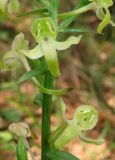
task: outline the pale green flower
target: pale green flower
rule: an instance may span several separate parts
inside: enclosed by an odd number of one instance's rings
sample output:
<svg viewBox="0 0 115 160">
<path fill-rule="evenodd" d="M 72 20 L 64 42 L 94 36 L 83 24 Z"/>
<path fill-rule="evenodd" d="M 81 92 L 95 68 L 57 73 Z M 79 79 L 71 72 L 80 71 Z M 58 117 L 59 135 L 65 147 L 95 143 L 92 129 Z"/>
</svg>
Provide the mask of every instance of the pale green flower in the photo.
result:
<svg viewBox="0 0 115 160">
<path fill-rule="evenodd" d="M 110 8 L 113 4 L 113 1 L 111 0 L 89 0 L 90 3 L 86 5 L 85 5 L 82 7 L 69 12 L 59 14 L 59 17 L 64 18 L 62 17 L 67 17 L 81 14 L 86 12 L 92 10 L 96 11 L 97 17 L 102 21 L 99 25 L 97 31 L 98 33 L 102 33 L 103 29 L 109 24 L 112 24 L 110 25 L 115 26 L 115 24 L 111 19 L 110 11 L 109 10 L 109 6 Z"/>
<path fill-rule="evenodd" d="M 7 63 L 14 68 L 14 64 L 13 66 L 14 62 L 16 64 L 18 64 L 18 62 L 21 62 L 24 66 L 28 73 L 30 70 L 31 72 L 31 68 L 25 56 L 22 51 L 27 51 L 25 52 L 29 51 L 28 48 L 28 41 L 24 39 L 24 37 L 23 33 L 18 34 L 14 39 L 11 47 L 11 52 L 7 55 L 6 59 L 6 63 Z M 41 85 L 37 79 L 36 81 L 36 78 L 34 76 L 30 78 L 32 79 L 32 80 L 35 85 L 37 85 L 38 89 L 39 88 L 41 92 L 52 95 L 56 95 L 58 96 L 64 94 L 69 90 L 67 89 L 60 89 L 56 90 L 50 89 L 45 88 L 42 84 Z M 35 55 L 37 55 L 36 52 L 36 47 L 35 50 Z M 31 53 L 34 54 L 34 52 Z"/>
<path fill-rule="evenodd" d="M 19 47 L 18 51 L 29 58 L 34 60 L 35 59 L 42 58 L 40 57 L 44 56 L 48 66 L 48 68 L 53 76 L 59 76 L 60 74 L 59 64 L 58 63 L 57 50 L 64 50 L 68 48 L 72 45 L 74 44 L 78 44 L 82 36 L 81 35 L 77 37 L 72 36 L 67 39 L 66 41 L 62 42 L 60 42 L 56 41 L 57 31 L 56 33 L 56 28 L 54 24 L 52 19 L 48 18 L 42 18 L 40 19 L 36 19 L 33 23 L 31 28 L 32 34 L 34 37 L 37 43 L 37 45 L 34 49 L 30 50 L 28 50 L 20 49 Z"/>
<path fill-rule="evenodd" d="M 113 5 L 113 1 L 111 0 L 89 0 L 92 1 L 96 3 L 96 13 L 98 18 L 102 21 L 99 25 L 97 31 L 98 33 L 102 33 L 103 29 L 109 24 L 112 24 L 110 25 L 115 26 L 115 24 L 112 22 L 110 13 L 109 8 L 110 7 Z"/>
<path fill-rule="evenodd" d="M 61 117 L 63 117 L 63 120 L 61 125 L 53 132 L 49 138 L 49 140 L 50 144 L 55 146 L 55 147 L 59 149 L 61 148 L 68 143 L 77 136 L 80 136 L 81 139 L 87 142 L 96 143 L 94 144 L 99 144 L 103 143 L 104 140 L 101 138 L 99 138 L 95 140 L 88 138 L 83 136 L 82 132 L 85 131 L 91 130 L 92 129 L 96 126 L 98 119 L 98 113 L 94 107 L 88 105 L 84 105 L 77 108 L 74 113 L 73 119 L 69 120 L 67 119 L 65 114 L 66 106 L 62 99 L 61 99 L 57 101 L 59 102 L 59 104 L 61 107 L 61 113 L 62 113 Z"/>
</svg>

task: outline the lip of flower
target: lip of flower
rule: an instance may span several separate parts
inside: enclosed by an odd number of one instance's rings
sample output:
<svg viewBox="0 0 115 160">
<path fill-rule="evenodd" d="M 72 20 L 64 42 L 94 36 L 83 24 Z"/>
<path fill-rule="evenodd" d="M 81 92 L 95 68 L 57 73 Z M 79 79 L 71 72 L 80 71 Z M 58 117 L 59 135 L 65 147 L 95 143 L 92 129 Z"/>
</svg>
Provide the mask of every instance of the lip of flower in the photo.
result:
<svg viewBox="0 0 115 160">
<path fill-rule="evenodd" d="M 58 61 L 57 50 L 64 50 L 68 48 L 72 45 L 74 44 L 78 44 L 80 42 L 82 35 L 81 35 L 77 37 L 72 36 L 67 39 L 67 40 L 63 42 L 59 42 L 55 40 L 56 38 L 57 33 L 54 25 L 52 20 L 49 18 L 43 18 L 41 19 L 37 19 L 32 25 L 32 33 L 34 37 L 38 44 L 37 45 L 34 49 L 30 50 L 26 49 L 19 49 L 17 47 L 18 52 L 19 52 L 31 59 L 37 59 L 43 56 L 44 56 L 49 70 L 53 76 L 58 77 L 60 75 L 60 71 Z"/>
</svg>

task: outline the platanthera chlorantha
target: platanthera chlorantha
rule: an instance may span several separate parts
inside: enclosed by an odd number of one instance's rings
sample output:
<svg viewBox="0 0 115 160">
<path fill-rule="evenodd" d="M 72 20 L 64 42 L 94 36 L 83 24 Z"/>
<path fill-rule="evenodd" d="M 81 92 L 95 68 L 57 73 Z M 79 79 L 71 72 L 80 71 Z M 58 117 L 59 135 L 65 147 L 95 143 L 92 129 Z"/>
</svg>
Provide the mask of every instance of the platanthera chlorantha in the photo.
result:
<svg viewBox="0 0 115 160">
<path fill-rule="evenodd" d="M 94 107 L 88 105 L 84 105 L 79 107 L 75 110 L 74 115 L 72 120 L 69 120 L 67 119 L 65 114 L 66 106 L 62 99 L 60 99 L 59 104 L 61 108 L 62 118 L 63 116 L 63 121 L 61 125 L 53 132 L 49 138 L 49 140 L 50 144 L 54 146 L 59 149 L 63 147 L 73 139 L 77 136 L 80 136 L 81 139 L 87 142 L 98 144 L 100 144 L 104 142 L 104 139 L 100 138 L 95 140 L 90 138 L 84 137 L 85 136 L 81 133 L 84 131 L 87 131 L 93 129 L 95 126 L 98 120 L 98 113 Z"/>
<path fill-rule="evenodd" d="M 33 160 L 35 160 L 33 154 L 31 150 L 28 142 L 26 138 L 31 136 L 31 132 L 28 125 L 26 123 L 20 122 L 18 123 L 14 123 L 10 124 L 9 128 L 8 128 L 11 133 L 15 136 L 16 136 L 17 140 L 18 140 L 17 149 L 17 156 L 18 160 L 22 159 L 27 160 L 28 160 L 27 155 L 27 151 L 26 151 L 27 149 L 30 154 L 32 159 Z"/>
<path fill-rule="evenodd" d="M 95 11 L 97 16 L 101 21 L 101 22 L 98 27 L 97 30 L 98 33 L 102 33 L 103 29 L 109 24 L 112 24 L 110 25 L 115 26 L 115 24 L 111 19 L 110 11 L 109 10 L 109 6 L 110 8 L 113 4 L 113 1 L 111 0 L 89 0 L 89 4 L 87 4 L 87 5 L 80 8 L 76 10 L 75 10 L 65 13 L 60 14 L 59 17 L 62 18 L 68 16 L 78 15 L 90 10 L 94 10 Z"/>
<path fill-rule="evenodd" d="M 43 56 L 44 56 L 49 70 L 53 76 L 59 76 L 60 72 L 58 61 L 57 52 L 56 50 L 63 50 L 68 48 L 72 45 L 74 44 L 78 44 L 82 36 L 83 35 L 81 35 L 77 37 L 72 36 L 67 39 L 67 40 L 63 42 L 59 42 L 55 40 L 56 38 L 57 33 L 56 28 L 52 19 L 50 18 L 40 18 L 42 19 L 37 19 L 33 22 L 32 27 L 32 33 L 34 37 L 38 44 L 34 49 L 30 50 L 28 48 L 28 41 L 24 39 L 24 37 L 23 33 L 18 34 L 15 38 L 12 44 L 11 51 L 11 57 L 13 57 L 22 61 L 27 71 L 31 71 L 31 67 L 30 67 L 28 62 L 26 58 L 27 57 L 33 60 L 41 58 Z M 67 92 L 67 89 L 57 90 L 53 90 L 45 88 L 34 78 L 32 78 L 33 82 L 38 86 L 41 92 L 53 95 L 59 95 L 63 94 Z"/>
<path fill-rule="evenodd" d="M 37 59 L 42 57 L 43 55 L 45 58 L 46 62 L 48 66 L 48 68 L 52 75 L 56 77 L 60 75 L 60 71 L 58 62 L 57 51 L 55 50 L 64 50 L 68 48 L 72 45 L 74 44 L 78 44 L 82 36 L 81 35 L 77 37 L 72 36 L 67 39 L 66 41 L 62 42 L 60 42 L 56 41 L 57 32 L 56 27 L 52 19 L 50 18 L 39 18 L 41 19 L 36 19 L 32 24 L 31 30 L 32 34 L 33 35 L 35 39 L 38 44 L 34 49 L 30 50 L 18 49 L 17 47 L 17 51 L 31 59 Z"/>
<path fill-rule="evenodd" d="M 34 56 L 39 55 L 39 53 L 36 47 L 35 50 L 33 48 L 32 52 L 28 50 L 28 41 L 24 39 L 24 37 L 23 33 L 18 34 L 16 37 L 15 37 L 11 47 L 11 51 L 7 57 L 7 59 L 11 60 L 8 62 L 10 66 L 12 66 L 14 62 L 15 61 L 20 60 L 23 64 L 25 68 L 28 72 L 31 71 L 31 68 L 24 54 L 23 55 L 23 51 L 26 55 L 26 53 L 30 55 L 28 56 Z M 64 94 L 69 90 L 67 89 L 60 89 L 56 90 L 50 89 L 45 88 L 42 84 L 40 84 L 38 80 L 37 81 L 35 77 L 32 77 L 32 80 L 34 84 L 38 87 L 41 92 L 52 95 L 58 96 Z M 67 42 L 67 47 L 71 42 L 70 40 L 68 44 Z M 23 77 L 24 76 L 20 77 L 23 78 Z"/>
<path fill-rule="evenodd" d="M 115 26 L 115 24 L 112 22 L 110 13 L 109 8 L 110 7 L 113 5 L 113 1 L 111 0 L 90 0 L 95 2 L 97 7 L 96 6 L 96 11 L 97 17 L 101 20 L 103 21 L 99 24 L 97 31 L 99 33 L 101 33 L 105 27 L 109 24 L 112 24 L 110 25 Z"/>
</svg>

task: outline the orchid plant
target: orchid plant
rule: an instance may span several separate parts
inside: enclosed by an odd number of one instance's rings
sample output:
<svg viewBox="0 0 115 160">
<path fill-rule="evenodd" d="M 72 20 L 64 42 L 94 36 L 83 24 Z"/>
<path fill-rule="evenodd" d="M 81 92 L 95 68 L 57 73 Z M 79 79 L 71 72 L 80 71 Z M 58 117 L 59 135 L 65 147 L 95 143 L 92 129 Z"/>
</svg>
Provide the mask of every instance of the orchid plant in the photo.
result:
<svg viewBox="0 0 115 160">
<path fill-rule="evenodd" d="M 71 36 L 66 40 L 61 42 L 57 40 L 58 33 L 65 29 L 75 20 L 75 16 L 91 10 L 95 11 L 97 16 L 101 21 L 97 29 L 97 33 L 102 33 L 104 29 L 108 24 L 115 25 L 111 18 L 109 9 L 113 4 L 112 0 L 80 0 L 74 10 L 69 12 L 63 13 L 58 14 L 59 0 L 51 0 L 50 2 L 47 0 L 37 0 L 37 2 L 42 4 L 45 8 L 33 10 L 25 15 L 33 15 L 31 14 L 39 15 L 40 18 L 37 17 L 32 23 L 31 28 L 31 32 L 34 38 L 37 45 L 33 49 L 29 49 L 29 43 L 24 37 L 24 33 L 19 33 L 14 39 L 11 47 L 11 51 L 8 57 L 13 57 L 13 61 L 14 61 L 20 60 L 25 67 L 27 72 L 18 80 L 18 84 L 19 84 L 31 78 L 35 85 L 36 85 L 43 95 L 42 102 L 42 125 L 41 160 L 66 160 L 64 159 L 73 160 L 77 160 L 79 159 L 68 152 L 62 151 L 63 147 L 67 144 L 73 139 L 79 136 L 83 141 L 96 144 L 100 144 L 104 142 L 104 139 L 100 138 L 96 139 L 92 139 L 84 136 L 83 132 L 89 130 L 93 129 L 96 125 L 98 120 L 98 113 L 94 107 L 89 105 L 82 105 L 75 110 L 73 118 L 74 119 L 68 120 L 65 113 L 66 105 L 62 99 L 60 95 L 67 93 L 70 89 L 59 89 L 57 90 L 53 89 L 53 85 L 54 79 L 61 75 L 58 59 L 58 53 L 62 51 L 67 49 L 73 45 L 77 45 L 80 41 L 82 37 L 82 33 L 76 37 L 77 36 Z M 18 140 L 17 149 L 17 156 L 18 160 L 28 160 L 26 149 L 29 151 L 33 160 L 35 159 L 34 155 L 33 155 L 26 138 L 32 135 L 27 124 L 21 122 L 19 123 L 14 123 L 9 126 L 9 131 L 15 135 Z M 61 111 L 62 122 L 58 128 L 52 132 L 50 130 L 51 123 L 50 123 L 52 100 L 52 96 L 58 96 L 58 106 Z M 8 0 L 0 0 L 0 9 L 2 12 L 11 13 L 17 11 L 20 5 L 18 0 L 14 1 L 15 0 L 6 1 Z M 35 61 L 38 63 L 37 67 L 33 66 L 31 62 Z M 41 74 L 44 78 L 44 79 L 41 83 L 40 78 Z M 9 65 L 12 65 L 12 61 L 10 61 Z"/>
</svg>

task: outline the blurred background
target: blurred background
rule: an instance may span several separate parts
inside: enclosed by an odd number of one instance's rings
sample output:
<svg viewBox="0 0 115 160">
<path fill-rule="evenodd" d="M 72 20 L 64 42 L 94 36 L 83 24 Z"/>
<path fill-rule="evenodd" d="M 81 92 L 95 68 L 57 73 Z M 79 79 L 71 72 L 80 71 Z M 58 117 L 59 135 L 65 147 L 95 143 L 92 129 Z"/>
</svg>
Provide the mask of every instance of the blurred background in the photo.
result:
<svg viewBox="0 0 115 160">
<path fill-rule="evenodd" d="M 77 156 L 82 160 L 115 160 L 115 29 L 109 25 L 104 30 L 104 34 L 98 35 L 96 31 L 99 21 L 96 17 L 94 12 L 88 12 L 80 16 L 70 25 L 73 27 L 87 29 L 87 31 L 82 34 L 84 35 L 80 43 L 63 52 L 63 54 L 59 54 L 60 60 L 61 76 L 56 80 L 55 85 L 60 88 L 67 87 L 75 88 L 71 92 L 63 96 L 64 101 L 68 105 L 67 112 L 68 118 L 71 118 L 76 107 L 85 104 L 89 104 L 95 106 L 99 113 L 99 121 L 96 127 L 91 131 L 86 134 L 94 139 L 100 136 L 105 137 L 105 142 L 101 145 L 97 146 L 93 144 L 88 144 L 77 138 L 67 145 L 65 149 Z M 7 17 L 0 13 L 0 160 L 15 160 L 16 158 L 15 154 L 16 140 L 8 131 L 8 127 L 11 122 L 17 122 L 22 121 L 28 123 L 32 133 L 32 137 L 28 140 L 36 157 L 36 160 L 40 160 L 41 123 L 41 102 L 40 95 L 31 81 L 28 81 L 19 86 L 15 86 L 14 84 L 25 71 L 23 65 L 19 62 L 14 63 L 11 67 L 5 65 L 4 60 L 8 55 L 10 51 L 12 42 L 14 38 L 18 33 L 23 32 L 25 36 L 29 41 L 32 48 L 35 44 L 35 42 L 31 34 L 30 29 L 31 23 L 34 18 L 40 17 L 35 15 L 20 17 L 18 17 L 14 14 Z M 23 0 L 21 2 L 21 9 L 20 13 L 25 13 L 29 11 L 33 8 L 40 7 L 36 1 Z M 61 0 L 60 8 L 60 12 L 68 11 L 74 8 L 77 0 Z M 54 102 L 52 109 L 52 118 L 51 116 L 52 129 L 54 129 L 59 122 L 60 116 L 57 105 Z M 60 41 L 65 39 L 71 35 L 79 35 L 80 33 L 60 33 L 58 38 Z M 115 21 L 115 5 L 113 5 L 110 10 L 114 21 Z"/>
</svg>

